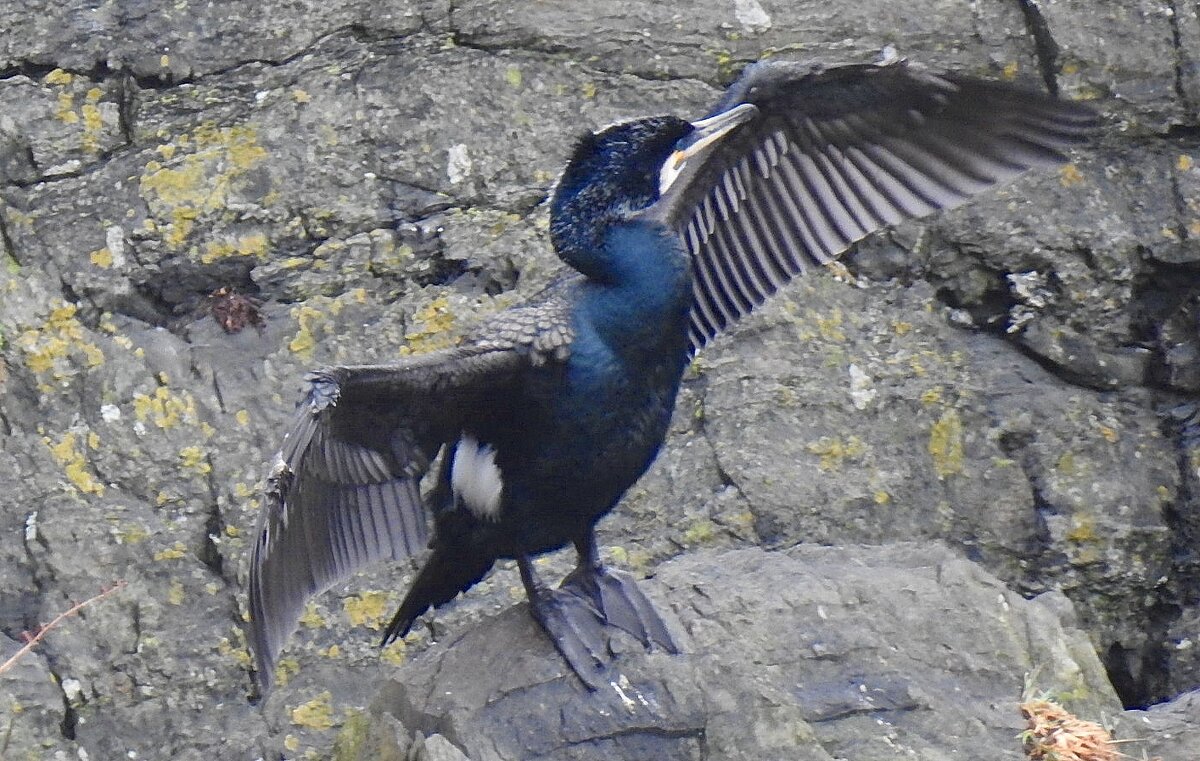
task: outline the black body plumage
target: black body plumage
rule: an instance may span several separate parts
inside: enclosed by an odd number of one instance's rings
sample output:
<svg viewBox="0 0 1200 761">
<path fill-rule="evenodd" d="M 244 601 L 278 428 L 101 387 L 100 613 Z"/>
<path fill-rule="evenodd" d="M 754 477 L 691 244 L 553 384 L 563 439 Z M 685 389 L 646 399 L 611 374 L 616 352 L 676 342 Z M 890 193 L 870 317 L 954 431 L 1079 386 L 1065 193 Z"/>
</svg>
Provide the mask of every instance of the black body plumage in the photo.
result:
<svg viewBox="0 0 1200 761">
<path fill-rule="evenodd" d="M 640 118 L 586 137 L 578 143 L 551 200 L 551 238 L 557 253 L 573 270 L 534 303 L 499 314 L 454 348 L 383 366 L 331 367 L 309 374 L 309 389 L 272 472 L 251 566 L 251 631 L 260 682 L 268 687 L 278 653 L 310 598 L 372 561 L 413 556 L 426 546 L 428 514 L 434 518 L 431 551 L 384 637 L 402 636 L 428 607 L 441 605 L 479 581 L 499 558 L 516 558 L 535 615 L 576 673 L 591 687 L 606 679 L 605 627 L 624 629 L 649 646 L 676 651 L 668 629 L 630 579 L 599 564 L 592 529 L 651 464 L 664 439 L 681 376 L 691 355 L 793 278 L 885 225 L 957 205 L 970 196 L 1032 167 L 1055 165 L 1097 125 L 1089 108 L 999 84 L 950 74 L 933 74 L 903 63 L 823 68 L 768 62 L 749 67 L 706 118 L 693 123 L 673 117 Z M 530 557 L 574 543 L 580 566 L 553 592 L 536 579 Z M 423 500 L 418 482 L 441 451 L 436 485 Z"/>
</svg>

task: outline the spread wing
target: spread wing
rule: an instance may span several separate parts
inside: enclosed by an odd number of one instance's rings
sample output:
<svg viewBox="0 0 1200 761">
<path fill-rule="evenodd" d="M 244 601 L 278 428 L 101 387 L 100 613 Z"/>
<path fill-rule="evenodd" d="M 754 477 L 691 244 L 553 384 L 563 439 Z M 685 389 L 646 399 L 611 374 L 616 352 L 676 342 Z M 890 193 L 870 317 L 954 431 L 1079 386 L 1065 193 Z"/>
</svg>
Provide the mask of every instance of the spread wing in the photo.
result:
<svg viewBox="0 0 1200 761">
<path fill-rule="evenodd" d="M 566 300 L 551 298 L 541 304 L 510 310 L 489 321 L 471 341 L 457 348 L 419 356 L 391 365 L 329 367 L 307 375 L 307 391 L 270 473 L 251 561 L 249 595 L 252 640 L 261 686 L 270 687 L 278 654 L 296 626 L 308 600 L 377 560 L 406 558 L 423 549 L 427 538 L 427 518 L 418 483 L 442 444 L 457 440 L 475 418 L 509 395 L 530 368 L 567 359 L 572 337 Z"/>
<path fill-rule="evenodd" d="M 879 65 L 859 65 L 822 69 L 798 63 L 766 62 L 749 66 L 709 115 L 749 102 L 759 110 L 756 116 L 717 144 L 705 161 L 687 169 L 662 198 L 663 214 L 685 245 L 693 262 L 694 298 L 690 323 L 690 342 L 693 353 L 808 267 L 829 262 L 856 241 L 887 225 L 959 205 L 975 194 L 1031 168 L 1064 163 L 1064 150 L 1083 141 L 1098 125 L 1096 114 L 1085 106 L 998 83 L 952 74 L 928 72 L 902 62 Z"/>
</svg>

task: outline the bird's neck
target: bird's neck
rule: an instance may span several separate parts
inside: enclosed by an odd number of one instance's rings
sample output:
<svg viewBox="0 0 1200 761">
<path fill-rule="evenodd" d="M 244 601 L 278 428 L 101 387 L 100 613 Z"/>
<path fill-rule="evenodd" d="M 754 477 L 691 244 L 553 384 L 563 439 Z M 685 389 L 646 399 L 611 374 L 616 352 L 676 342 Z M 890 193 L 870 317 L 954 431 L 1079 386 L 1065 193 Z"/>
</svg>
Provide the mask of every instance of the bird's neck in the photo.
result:
<svg viewBox="0 0 1200 761">
<path fill-rule="evenodd" d="M 687 314 L 691 301 L 691 278 L 689 261 L 676 236 L 658 222 L 636 217 L 610 225 L 589 256 L 585 308 L 592 325 L 613 348 L 623 354 L 682 350 L 686 345 Z"/>
</svg>

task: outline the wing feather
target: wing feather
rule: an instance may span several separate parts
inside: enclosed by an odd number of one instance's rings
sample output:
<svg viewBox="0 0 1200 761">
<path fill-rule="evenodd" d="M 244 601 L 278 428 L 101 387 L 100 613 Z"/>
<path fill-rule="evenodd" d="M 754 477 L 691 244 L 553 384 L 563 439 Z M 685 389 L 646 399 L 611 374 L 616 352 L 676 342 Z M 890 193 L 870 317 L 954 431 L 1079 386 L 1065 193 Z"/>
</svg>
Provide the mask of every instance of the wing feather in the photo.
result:
<svg viewBox="0 0 1200 761">
<path fill-rule="evenodd" d="M 427 541 L 427 511 L 420 492 L 421 477 L 443 443 L 457 439 L 475 415 L 484 414 L 489 405 L 511 393 L 525 371 L 549 361 L 565 361 L 573 337 L 566 300 L 552 297 L 545 302 L 505 312 L 490 321 L 465 346 L 417 357 L 392 365 L 331 367 L 307 375 L 307 390 L 269 476 L 251 560 L 249 594 L 251 640 L 256 657 L 259 683 L 268 689 L 279 653 L 298 622 L 309 599 L 376 561 L 405 559 L 423 550 Z"/>
<path fill-rule="evenodd" d="M 752 64 L 728 90 L 710 116 L 747 103 L 757 107 L 757 114 L 715 145 L 698 167 L 686 168 L 655 207 L 676 232 L 693 261 L 693 304 L 689 334 L 693 353 L 758 306 L 786 282 L 814 264 L 826 264 L 857 241 L 884 226 L 960 205 L 972 196 L 1029 169 L 1063 163 L 1067 149 L 1084 141 L 1097 127 L 1097 115 L 1087 107 L 1007 85 L 949 73 L 932 73 L 903 62 L 825 68 L 782 62 Z"/>
</svg>

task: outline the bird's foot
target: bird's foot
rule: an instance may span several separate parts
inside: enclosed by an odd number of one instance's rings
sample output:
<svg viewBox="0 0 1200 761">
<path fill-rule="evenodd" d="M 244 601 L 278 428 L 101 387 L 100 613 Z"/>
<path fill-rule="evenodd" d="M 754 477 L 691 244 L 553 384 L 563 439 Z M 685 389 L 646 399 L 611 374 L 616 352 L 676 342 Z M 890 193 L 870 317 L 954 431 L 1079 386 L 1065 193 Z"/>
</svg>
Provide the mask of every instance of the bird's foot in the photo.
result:
<svg viewBox="0 0 1200 761">
<path fill-rule="evenodd" d="M 665 623 L 650 601 L 638 587 L 630 575 L 622 571 L 611 569 L 601 564 L 592 565 L 588 564 L 579 566 L 564 579 L 560 589 L 589 602 L 602 622 L 625 631 L 640 640 L 647 649 L 658 647 L 672 654 L 680 652 Z"/>
<path fill-rule="evenodd" d="M 605 633 L 605 621 L 589 600 L 570 591 L 539 588 L 529 594 L 532 615 L 547 633 L 570 667 L 587 687 L 594 691 L 612 681 L 610 666 L 612 659 Z"/>
</svg>

